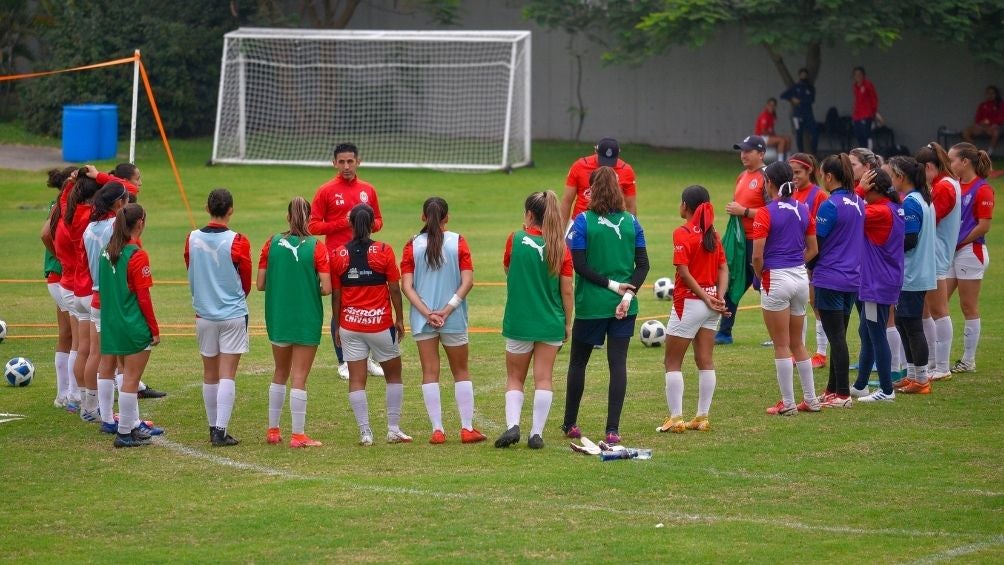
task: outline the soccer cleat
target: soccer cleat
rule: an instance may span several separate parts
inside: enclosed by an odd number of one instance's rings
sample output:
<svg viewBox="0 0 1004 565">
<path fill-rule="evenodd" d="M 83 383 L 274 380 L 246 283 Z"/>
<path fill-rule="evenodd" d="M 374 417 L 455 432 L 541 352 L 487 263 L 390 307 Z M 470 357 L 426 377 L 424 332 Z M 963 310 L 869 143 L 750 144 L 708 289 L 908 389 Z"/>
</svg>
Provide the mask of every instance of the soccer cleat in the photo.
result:
<svg viewBox="0 0 1004 565">
<path fill-rule="evenodd" d="M 852 385 L 849 390 L 851 397 L 856 398 L 861 398 L 869 395 L 871 392 L 867 386 L 863 389 L 858 389 Z"/>
<path fill-rule="evenodd" d="M 683 420 L 683 418 L 678 416 L 679 417 L 667 417 L 662 425 L 656 428 L 656 432 L 664 432 L 683 433 L 687 428 L 686 424 Z"/>
<path fill-rule="evenodd" d="M 951 367 L 951 373 L 959 373 L 976 372 L 976 366 L 975 361 L 970 362 L 960 359 Z"/>
<path fill-rule="evenodd" d="M 481 432 L 474 428 L 468 429 L 462 428 L 460 432 L 461 442 L 465 444 L 476 443 L 484 441 L 488 438 Z"/>
<path fill-rule="evenodd" d="M 341 362 L 338 367 L 337 372 L 339 376 L 342 380 L 349 380 L 349 372 L 347 362 Z"/>
<path fill-rule="evenodd" d="M 266 442 L 269 444 L 279 444 L 282 440 L 280 428 L 276 427 L 272 428 L 268 428 L 266 438 Z"/>
<path fill-rule="evenodd" d="M 66 397 L 62 396 L 57 396 L 53 401 L 53 407 L 60 409 L 66 409 L 67 401 Z"/>
<path fill-rule="evenodd" d="M 434 445 L 443 444 L 446 442 L 446 438 L 445 434 L 442 430 L 436 429 L 432 434 L 429 439 L 429 443 Z"/>
<path fill-rule="evenodd" d="M 367 370 L 370 376 L 383 377 L 384 373 L 383 369 L 380 364 L 371 358 L 367 358 Z"/>
<path fill-rule="evenodd" d="M 889 394 L 885 393 L 880 389 L 868 395 L 857 398 L 858 402 L 872 403 L 873 402 L 891 402 L 895 400 L 895 391 Z"/>
<path fill-rule="evenodd" d="M 127 448 L 144 446 L 150 444 L 149 436 L 143 437 L 136 434 L 136 430 L 134 430 L 128 434 L 116 433 L 116 436 L 113 442 L 114 447 L 119 448 Z"/>
<path fill-rule="evenodd" d="M 709 419 L 706 415 L 699 415 L 694 417 L 691 421 L 687 422 L 686 427 L 688 430 L 703 431 L 710 431 L 711 427 Z"/>
<path fill-rule="evenodd" d="M 139 427 L 135 427 L 130 432 L 134 438 L 144 440 L 148 440 L 153 437 L 148 433 Z"/>
<path fill-rule="evenodd" d="M 896 392 L 907 394 L 930 394 L 932 390 L 930 381 L 924 383 L 920 383 L 912 380 L 907 386 L 901 388 L 897 388 Z"/>
<path fill-rule="evenodd" d="M 810 401 L 804 399 L 798 404 L 796 406 L 797 411 L 802 412 L 821 412 L 821 404 L 818 398 L 815 398 Z"/>
<path fill-rule="evenodd" d="M 232 446 L 239 444 L 239 440 L 238 440 L 227 433 L 225 428 L 213 427 L 211 442 L 214 447 Z"/>
<path fill-rule="evenodd" d="M 816 353 L 811 357 L 812 364 L 812 368 L 816 369 L 825 368 L 827 361 L 827 356 L 824 354 Z"/>
<path fill-rule="evenodd" d="M 66 411 L 72 414 L 78 413 L 79 409 L 79 403 L 71 399 L 67 399 L 65 406 Z"/>
<path fill-rule="evenodd" d="M 785 405 L 783 400 L 779 400 L 775 405 L 766 409 L 766 413 L 770 415 L 791 416 L 797 415 L 798 411 L 797 406 L 793 404 L 789 405 Z"/>
<path fill-rule="evenodd" d="M 388 430 L 387 437 L 387 443 L 393 444 L 396 443 L 408 443 L 412 442 L 413 438 L 409 436 L 402 431 L 398 429 L 399 430 Z"/>
<path fill-rule="evenodd" d="M 530 449 L 540 449 L 544 447 L 544 443 L 542 437 L 538 434 L 533 434 L 528 440 L 528 444 L 527 444 Z"/>
<path fill-rule="evenodd" d="M 569 427 L 563 425 L 561 428 L 566 438 L 573 439 L 577 439 L 582 437 L 581 430 L 575 423 Z"/>
<path fill-rule="evenodd" d="M 323 445 L 321 442 L 312 439 L 305 434 L 291 434 L 290 445 L 291 448 L 296 448 L 319 447 Z"/>
<path fill-rule="evenodd" d="M 137 392 L 137 397 L 141 399 L 148 398 L 161 398 L 167 396 L 167 393 L 153 389 L 151 387 L 147 387 Z"/>
<path fill-rule="evenodd" d="M 79 413 L 81 420 L 91 423 L 97 423 L 101 422 L 100 414 L 97 409 L 91 410 L 82 409 Z"/>
<path fill-rule="evenodd" d="M 519 425 L 514 425 L 504 432 L 494 443 L 496 448 L 506 448 L 520 441 L 520 430 Z"/>
<path fill-rule="evenodd" d="M 729 345 L 733 344 L 733 339 L 731 335 L 720 332 L 718 332 L 715 337 L 715 345 Z"/>
<path fill-rule="evenodd" d="M 102 422 L 99 431 L 102 433 L 110 434 L 114 434 L 118 433 L 118 425 L 115 423 L 110 423 Z"/>
<path fill-rule="evenodd" d="M 606 435 L 605 442 L 609 445 L 613 446 L 619 444 L 622 440 L 621 436 L 617 430 L 607 431 Z"/>
<path fill-rule="evenodd" d="M 373 435 L 372 430 L 368 429 L 360 430 L 360 438 L 358 442 L 360 446 L 373 446 Z"/>
<path fill-rule="evenodd" d="M 820 398 L 820 403 L 822 407 L 831 408 L 850 408 L 853 404 L 850 396 L 842 396 L 835 394 L 831 394 L 824 400 Z"/>
<path fill-rule="evenodd" d="M 905 387 L 914 381 L 908 377 L 902 377 L 904 378 L 894 379 L 893 384 L 894 389 Z"/>
<path fill-rule="evenodd" d="M 762 348 L 763 347 L 772 347 L 774 346 L 774 342 L 772 339 L 768 339 L 760 344 Z"/>
<path fill-rule="evenodd" d="M 946 381 L 951 380 L 952 376 L 952 371 L 943 372 L 945 373 L 939 372 L 934 371 L 930 373 L 930 378 L 929 376 L 930 381 Z"/>
<path fill-rule="evenodd" d="M 163 434 L 165 430 L 162 428 L 153 426 L 150 422 L 146 421 L 140 421 L 139 425 L 136 428 L 152 436 L 157 436 Z"/>
</svg>

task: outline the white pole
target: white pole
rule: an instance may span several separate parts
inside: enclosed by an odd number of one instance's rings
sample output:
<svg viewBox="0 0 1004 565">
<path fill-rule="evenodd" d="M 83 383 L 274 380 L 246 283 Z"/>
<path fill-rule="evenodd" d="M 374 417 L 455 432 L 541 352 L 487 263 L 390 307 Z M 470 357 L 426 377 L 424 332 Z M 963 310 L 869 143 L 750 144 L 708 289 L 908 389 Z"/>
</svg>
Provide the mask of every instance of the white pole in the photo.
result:
<svg viewBox="0 0 1004 565">
<path fill-rule="evenodd" d="M 129 162 L 134 164 L 135 162 L 137 123 L 138 95 L 140 68 L 140 50 L 136 49 L 134 52 L 135 59 L 134 64 L 133 90 L 131 114 L 130 139 Z"/>
<path fill-rule="evenodd" d="M 532 61 L 531 41 L 532 36 L 528 33 L 525 39 L 526 43 L 524 53 L 525 64 L 524 73 L 524 98 L 523 103 L 525 104 L 524 113 L 524 125 L 525 129 L 524 134 L 524 164 L 528 164 L 531 160 L 531 149 L 532 127 L 531 117 L 532 103 L 531 81 Z"/>
<path fill-rule="evenodd" d="M 507 102 L 504 129 L 503 146 L 501 168 L 505 169 L 509 164 L 509 143 L 511 136 L 512 112 L 516 59 L 517 43 L 512 43 L 510 63 Z"/>
<path fill-rule="evenodd" d="M 238 124 L 239 158 L 246 158 L 246 99 L 245 101 L 246 91 L 245 58 L 242 51 L 238 57 L 238 84 L 239 88 L 238 101 Z"/>
<path fill-rule="evenodd" d="M 224 89 L 226 84 L 227 68 L 227 57 L 228 49 L 231 44 L 230 34 L 226 34 L 224 41 L 223 51 L 220 69 L 220 76 L 216 116 L 214 130 L 214 138 L 211 162 L 215 163 L 219 162 L 219 154 L 221 122 Z"/>
</svg>

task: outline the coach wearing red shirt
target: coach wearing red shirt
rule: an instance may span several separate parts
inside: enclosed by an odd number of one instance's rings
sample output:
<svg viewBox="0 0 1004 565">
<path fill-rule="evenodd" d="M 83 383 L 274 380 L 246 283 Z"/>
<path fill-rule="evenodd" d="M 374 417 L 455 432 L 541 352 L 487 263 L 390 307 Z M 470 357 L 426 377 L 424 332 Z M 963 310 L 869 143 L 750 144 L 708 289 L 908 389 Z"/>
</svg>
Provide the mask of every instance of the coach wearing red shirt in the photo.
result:
<svg viewBox="0 0 1004 565">
<path fill-rule="evenodd" d="M 311 210 L 308 228 L 311 234 L 325 236 L 325 245 L 330 256 L 335 250 L 352 240 L 352 229 L 348 219 L 349 213 L 356 204 L 368 204 L 373 210 L 374 216 L 372 232 L 380 231 L 383 224 L 376 191 L 372 185 L 359 179 L 356 172 L 361 162 L 358 149 L 353 143 L 343 143 L 335 146 L 332 162 L 338 174 L 318 189 L 311 204 Z M 348 379 L 348 367 L 344 361 L 341 348 L 336 345 L 335 349 L 339 364 L 338 373 L 344 379 Z M 369 359 L 369 369 L 371 374 L 382 376 L 380 366 Z M 337 313 L 332 313 L 332 341 L 335 341 L 334 331 Z M 331 273 L 334 281 L 335 274 Z"/>
<path fill-rule="evenodd" d="M 853 130 L 859 147 L 868 148 L 872 127 L 877 115 L 878 107 L 878 97 L 874 86 L 871 81 L 867 79 L 864 68 L 859 66 L 853 69 L 853 87 L 854 101 L 852 114 Z"/>
<path fill-rule="evenodd" d="M 591 191 L 590 178 L 593 172 L 601 166 L 611 166 L 617 175 L 619 185 L 623 194 L 626 208 L 632 215 L 637 216 L 636 201 L 636 183 L 634 170 L 631 166 L 619 158 L 619 145 L 616 139 L 604 138 L 595 147 L 596 154 L 577 159 L 570 168 L 566 181 L 565 191 L 560 206 L 562 225 L 566 225 L 579 214 L 587 210 L 590 201 Z"/>
<path fill-rule="evenodd" d="M 1002 126 L 1004 126 L 1004 104 L 997 86 L 990 85 L 986 88 L 985 99 L 978 107 L 975 115 L 973 124 L 966 128 L 962 135 L 963 139 L 970 143 L 974 143 L 974 138 L 978 136 L 989 136 L 990 140 L 987 152 L 991 156 L 996 147 Z"/>
</svg>

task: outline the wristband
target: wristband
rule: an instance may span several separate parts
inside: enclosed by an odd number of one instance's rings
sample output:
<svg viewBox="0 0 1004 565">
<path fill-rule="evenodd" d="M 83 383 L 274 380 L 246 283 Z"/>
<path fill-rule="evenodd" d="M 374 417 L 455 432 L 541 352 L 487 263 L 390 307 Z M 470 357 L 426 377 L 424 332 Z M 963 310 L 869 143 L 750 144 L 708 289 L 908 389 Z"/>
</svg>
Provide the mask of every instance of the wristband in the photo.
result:
<svg viewBox="0 0 1004 565">
<path fill-rule="evenodd" d="M 608 279 L 608 281 L 607 288 L 612 291 L 615 292 L 619 292 L 619 288 L 621 283 L 612 279 Z"/>
<path fill-rule="evenodd" d="M 632 299 L 634 297 L 634 293 L 630 291 L 626 291 L 621 300 L 621 302 L 625 303 L 629 303 Z"/>
<path fill-rule="evenodd" d="M 455 309 L 459 307 L 459 306 L 462 302 L 463 299 L 462 299 L 456 294 L 455 293 L 449 301 L 448 304 Z"/>
</svg>

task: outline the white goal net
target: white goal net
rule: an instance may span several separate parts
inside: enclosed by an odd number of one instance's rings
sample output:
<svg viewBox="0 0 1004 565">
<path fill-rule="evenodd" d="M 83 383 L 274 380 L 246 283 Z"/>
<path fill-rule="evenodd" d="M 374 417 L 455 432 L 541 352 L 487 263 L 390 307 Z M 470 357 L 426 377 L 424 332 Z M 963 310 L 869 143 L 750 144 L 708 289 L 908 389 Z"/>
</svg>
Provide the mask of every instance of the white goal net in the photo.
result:
<svg viewBox="0 0 1004 565">
<path fill-rule="evenodd" d="M 243 28 L 225 34 L 212 162 L 239 164 L 284 164 L 330 166 L 334 146 L 342 142 L 355 142 L 366 165 L 382 167 L 422 167 L 463 170 L 498 170 L 530 164 L 530 32 L 524 31 L 368 31 Z"/>
</svg>

